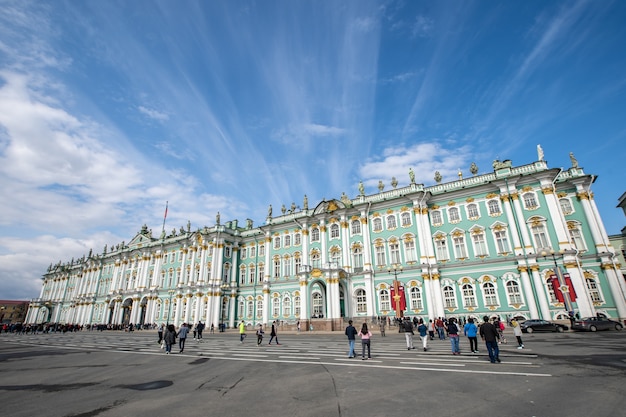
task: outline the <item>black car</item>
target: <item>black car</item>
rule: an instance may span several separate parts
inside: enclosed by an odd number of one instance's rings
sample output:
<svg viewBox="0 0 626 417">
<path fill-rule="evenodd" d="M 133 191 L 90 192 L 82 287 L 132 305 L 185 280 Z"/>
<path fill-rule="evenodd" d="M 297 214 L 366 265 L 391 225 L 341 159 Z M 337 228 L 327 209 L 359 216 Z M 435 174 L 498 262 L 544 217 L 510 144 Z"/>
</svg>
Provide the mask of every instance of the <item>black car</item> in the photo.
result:
<svg viewBox="0 0 626 417">
<path fill-rule="evenodd" d="M 588 317 L 577 320 L 573 323 L 572 330 L 578 330 L 589 331 L 594 332 L 598 330 L 607 330 L 614 329 L 619 331 L 623 329 L 623 325 L 617 321 L 611 320 L 605 317 L 599 316 L 601 317 Z"/>
<path fill-rule="evenodd" d="M 568 330 L 568 326 L 544 320 L 536 319 L 530 319 L 532 320 L 527 320 L 520 324 L 521 332 L 527 333 L 540 332 L 544 331 L 555 332 L 562 332 Z"/>
</svg>

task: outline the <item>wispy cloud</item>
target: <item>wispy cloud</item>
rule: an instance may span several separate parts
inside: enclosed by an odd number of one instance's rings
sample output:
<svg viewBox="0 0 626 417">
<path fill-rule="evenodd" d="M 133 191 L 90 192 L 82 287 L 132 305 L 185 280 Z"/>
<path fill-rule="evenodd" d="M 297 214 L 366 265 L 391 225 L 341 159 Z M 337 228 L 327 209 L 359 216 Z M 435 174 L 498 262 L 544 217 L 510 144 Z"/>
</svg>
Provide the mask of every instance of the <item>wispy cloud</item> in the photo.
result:
<svg viewBox="0 0 626 417">
<path fill-rule="evenodd" d="M 166 113 L 158 111 L 158 110 L 147 108 L 143 106 L 139 106 L 138 109 L 141 113 L 147 116 L 152 119 L 156 120 L 160 122 L 166 121 L 169 119 L 169 115 Z"/>
</svg>

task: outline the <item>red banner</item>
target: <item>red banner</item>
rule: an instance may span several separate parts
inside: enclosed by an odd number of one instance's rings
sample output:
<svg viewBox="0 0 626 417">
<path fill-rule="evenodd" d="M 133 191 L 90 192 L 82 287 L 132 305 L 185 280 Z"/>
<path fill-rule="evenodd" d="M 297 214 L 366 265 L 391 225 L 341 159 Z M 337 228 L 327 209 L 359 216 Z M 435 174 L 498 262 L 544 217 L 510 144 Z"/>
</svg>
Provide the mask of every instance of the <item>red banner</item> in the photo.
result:
<svg viewBox="0 0 626 417">
<path fill-rule="evenodd" d="M 397 314 L 398 315 L 406 309 L 406 303 L 404 286 L 403 286 L 396 282 L 391 289 L 391 299 L 392 307 Z M 396 298 L 396 293 L 398 294 Z"/>
<path fill-rule="evenodd" d="M 560 285 L 559 281 L 556 275 L 551 275 L 550 278 L 550 283 L 555 294 L 555 296 L 559 302 L 563 303 L 564 301 L 564 296 L 562 292 L 561 293 Z"/>
</svg>

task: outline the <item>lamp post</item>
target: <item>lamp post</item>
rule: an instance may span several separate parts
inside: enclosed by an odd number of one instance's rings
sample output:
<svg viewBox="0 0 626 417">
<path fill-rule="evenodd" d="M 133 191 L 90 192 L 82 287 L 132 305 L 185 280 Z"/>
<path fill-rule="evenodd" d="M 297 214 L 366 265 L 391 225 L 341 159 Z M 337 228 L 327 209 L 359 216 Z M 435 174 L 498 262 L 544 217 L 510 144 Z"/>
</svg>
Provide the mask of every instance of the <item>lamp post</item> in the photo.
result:
<svg viewBox="0 0 626 417">
<path fill-rule="evenodd" d="M 401 304 L 400 285 L 397 277 L 399 273 L 402 273 L 402 266 L 398 264 L 394 264 L 387 270 L 391 274 L 393 271 L 394 277 L 393 285 L 394 291 L 393 300 L 395 308 L 396 318 L 403 318 L 403 312 L 400 308 Z"/>
<path fill-rule="evenodd" d="M 169 325 L 169 321 L 171 312 L 172 299 L 173 295 L 175 292 L 175 290 L 171 289 L 169 291 L 168 289 L 169 297 L 169 301 L 167 319 L 167 325 Z"/>
<path fill-rule="evenodd" d="M 557 259 L 556 252 L 553 250 L 548 251 L 543 250 L 540 255 L 544 258 L 548 258 L 549 255 L 552 259 L 554 264 L 554 272 L 558 282 L 559 288 L 563 296 L 565 307 L 569 315 L 571 320 L 573 316 L 573 309 L 570 297 L 569 288 L 566 282 L 562 272 L 560 268 L 557 263 Z M 559 252 L 559 255 L 563 256 L 563 252 Z"/>
<path fill-rule="evenodd" d="M 221 325 L 221 330 L 224 331 L 225 329 L 225 325 L 224 321 L 225 311 L 224 306 L 225 308 L 225 297 L 230 286 L 228 283 L 225 282 L 221 285 L 222 295 L 221 303 L 220 307 Z"/>
</svg>

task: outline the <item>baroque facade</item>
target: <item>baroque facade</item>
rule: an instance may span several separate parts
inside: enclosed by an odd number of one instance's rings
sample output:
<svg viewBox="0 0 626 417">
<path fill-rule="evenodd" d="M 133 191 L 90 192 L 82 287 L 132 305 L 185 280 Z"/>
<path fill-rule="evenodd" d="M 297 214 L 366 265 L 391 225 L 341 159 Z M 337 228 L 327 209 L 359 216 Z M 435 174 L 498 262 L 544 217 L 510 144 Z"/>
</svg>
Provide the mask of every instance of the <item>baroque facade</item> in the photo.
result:
<svg viewBox="0 0 626 417">
<path fill-rule="evenodd" d="M 476 176 L 477 168 L 473 163 L 471 177 L 442 184 L 439 174 L 433 187 L 416 184 L 411 170 L 408 186 L 398 187 L 395 178 L 386 192 L 381 181 L 377 192 L 367 196 L 361 183 L 357 197 L 325 200 L 310 208 L 306 196 L 302 207 L 281 208 L 281 214 L 273 217 L 271 205 L 264 226 L 254 227 L 250 219 L 243 228 L 237 220 L 220 224 L 219 213 L 215 225 L 192 231 L 190 225 L 155 238 L 145 225 L 130 241 L 70 262 L 52 265 L 44 275 L 40 297 L 31 301 L 27 323 L 112 324 L 204 323 L 232 327 L 242 320 L 251 325 L 279 320 L 285 325 L 342 330 L 344 318 L 367 320 L 375 316 L 463 317 L 493 315 L 554 320 L 567 318 L 569 314 L 590 316 L 601 313 L 613 318 L 626 319 L 626 285 L 590 189 L 596 176 L 585 174 L 573 157 L 571 169 L 549 168 L 540 151 L 538 161 L 514 168 L 510 161 L 494 161 L 493 172 Z"/>
</svg>

